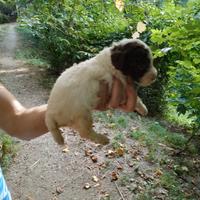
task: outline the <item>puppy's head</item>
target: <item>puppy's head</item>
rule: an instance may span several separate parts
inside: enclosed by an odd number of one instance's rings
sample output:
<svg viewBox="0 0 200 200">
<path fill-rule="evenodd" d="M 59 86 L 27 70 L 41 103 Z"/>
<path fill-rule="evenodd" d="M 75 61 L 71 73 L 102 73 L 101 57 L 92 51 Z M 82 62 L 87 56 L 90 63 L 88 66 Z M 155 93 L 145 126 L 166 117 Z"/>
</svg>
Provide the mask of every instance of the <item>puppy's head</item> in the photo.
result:
<svg viewBox="0 0 200 200">
<path fill-rule="evenodd" d="M 153 65 L 152 55 L 150 49 L 145 43 L 140 40 L 136 39 L 125 39 L 115 44 L 111 48 L 111 61 L 114 67 L 122 72 L 124 75 L 129 77 L 135 81 L 140 85 L 143 86 L 147 86 L 151 84 L 151 83 L 155 81 L 157 75 L 157 71 Z"/>
</svg>

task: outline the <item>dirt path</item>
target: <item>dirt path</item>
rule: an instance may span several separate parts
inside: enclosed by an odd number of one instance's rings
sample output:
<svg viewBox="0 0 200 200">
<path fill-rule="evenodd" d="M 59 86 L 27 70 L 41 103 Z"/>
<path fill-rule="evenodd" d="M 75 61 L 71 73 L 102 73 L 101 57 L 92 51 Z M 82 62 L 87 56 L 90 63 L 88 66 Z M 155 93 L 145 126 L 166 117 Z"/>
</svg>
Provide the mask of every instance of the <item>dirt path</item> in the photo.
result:
<svg viewBox="0 0 200 200">
<path fill-rule="evenodd" d="M 65 130 L 65 135 L 68 147 L 64 150 L 56 145 L 49 133 L 31 141 L 24 141 L 18 140 L 20 148 L 14 161 L 7 172 L 6 177 L 10 190 L 12 194 L 13 200 L 131 200 L 154 199 L 171 200 L 169 199 L 199 199 L 199 166 L 200 162 L 199 158 L 188 157 L 176 158 L 171 156 L 174 149 L 168 147 L 168 143 L 162 144 L 163 140 L 156 140 L 156 137 L 161 137 L 161 133 L 169 134 L 156 122 L 148 120 L 149 127 L 154 128 L 155 133 L 151 131 L 143 138 L 145 127 L 143 119 L 134 114 L 128 117 L 128 114 L 123 114 L 119 112 L 109 112 L 103 113 L 95 113 L 99 116 L 95 118 L 94 128 L 101 133 L 107 134 L 111 140 L 110 144 L 104 147 L 96 145 L 91 142 L 83 140 L 71 130 Z M 29 107 L 43 104 L 47 102 L 49 92 L 40 85 L 43 73 L 39 68 L 28 65 L 22 61 L 14 59 L 17 48 L 22 48 L 20 37 L 15 30 L 16 24 L 0 25 L 0 80 L 25 106 Z M 183 174 L 180 178 L 172 171 L 177 166 L 184 170 Z M 189 195 L 194 195 L 194 198 L 187 198 Z M 147 142 L 142 142 L 139 138 L 143 139 Z M 158 134 L 155 135 L 157 129 Z"/>
<path fill-rule="evenodd" d="M 80 199 L 86 200 L 107 199 L 106 196 L 110 196 L 110 199 L 116 200 L 122 198 L 115 183 L 111 182 L 111 178 L 110 174 L 112 170 L 104 168 L 105 162 L 105 153 L 106 149 L 96 146 L 92 143 L 83 141 L 71 131 L 68 131 L 67 140 L 69 151 L 63 153 L 61 149 L 54 143 L 50 134 L 47 134 L 41 137 L 28 142 L 24 141 L 20 141 L 20 149 L 6 176 L 8 184 L 14 200 L 82 200 Z M 29 106 L 39 105 L 45 103 L 47 99 L 48 93 L 43 87 L 39 85 L 38 78 L 40 75 L 40 71 L 33 68 L 14 58 L 15 53 L 20 41 L 15 29 L 16 24 L 5 25 L 0 26 L 0 30 L 3 32 L 3 38 L 0 44 L 0 80 L 24 105 Z M 85 152 L 89 149 L 98 159 L 96 163 L 95 156 L 93 162 L 90 156 L 85 156 Z M 103 129 L 103 125 L 96 123 L 96 129 Z M 98 182 L 92 181 L 92 176 L 97 176 L 99 180 Z M 86 183 L 90 184 L 92 188 L 86 189 L 83 188 Z M 109 131 L 104 128 L 104 132 Z M 114 163 L 117 167 L 118 162 Z M 108 150 L 109 146 L 106 147 Z"/>
</svg>

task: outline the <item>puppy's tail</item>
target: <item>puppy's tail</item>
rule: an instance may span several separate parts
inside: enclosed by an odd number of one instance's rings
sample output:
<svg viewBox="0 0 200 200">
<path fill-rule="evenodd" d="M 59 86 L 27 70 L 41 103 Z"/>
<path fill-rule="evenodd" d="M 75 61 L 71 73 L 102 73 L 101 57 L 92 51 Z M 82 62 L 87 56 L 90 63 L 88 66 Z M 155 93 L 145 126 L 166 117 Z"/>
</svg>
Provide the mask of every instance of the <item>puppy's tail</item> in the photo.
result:
<svg viewBox="0 0 200 200">
<path fill-rule="evenodd" d="M 55 141 L 60 145 L 64 145 L 64 139 L 62 135 L 58 125 L 56 121 L 51 117 L 47 115 L 46 116 L 45 121 L 48 129 L 52 134 Z"/>
</svg>

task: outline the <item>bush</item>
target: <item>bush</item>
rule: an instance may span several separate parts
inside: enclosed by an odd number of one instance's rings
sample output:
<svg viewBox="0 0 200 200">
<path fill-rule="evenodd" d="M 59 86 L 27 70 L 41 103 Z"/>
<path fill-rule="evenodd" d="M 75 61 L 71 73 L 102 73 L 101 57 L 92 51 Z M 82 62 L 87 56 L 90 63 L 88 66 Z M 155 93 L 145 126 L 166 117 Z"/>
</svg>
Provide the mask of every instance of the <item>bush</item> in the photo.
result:
<svg viewBox="0 0 200 200">
<path fill-rule="evenodd" d="M 9 21 L 8 17 L 0 12 L 0 24 L 6 23 L 10 22 Z"/>
<path fill-rule="evenodd" d="M 145 20 L 144 8 L 140 5 L 130 2 L 126 4 L 123 12 L 119 12 L 112 1 L 101 2 L 94 0 L 92 2 L 84 1 L 77 1 L 73 2 L 69 1 L 65 1 L 65 3 L 55 2 L 50 4 L 40 0 L 40 4 L 36 1 L 26 5 L 24 8 L 20 5 L 21 8 L 20 13 L 20 24 L 30 29 L 35 37 L 39 39 L 47 56 L 51 63 L 50 70 L 59 73 L 74 63 L 87 59 L 93 56 L 105 47 L 110 45 L 113 41 L 117 41 L 126 37 L 130 38 L 133 32 L 135 32 L 138 21 Z M 163 92 L 158 92 L 158 90 L 162 90 L 162 84 L 157 83 L 154 88 L 142 91 L 142 97 L 147 100 L 145 102 L 153 114 L 160 113 L 162 106 L 157 106 L 162 104 L 159 98 L 163 98 Z M 150 33 L 148 31 L 142 35 L 142 39 L 148 43 L 149 37 L 144 37 Z"/>
<path fill-rule="evenodd" d="M 28 4 L 26 9 L 21 11 L 21 15 L 20 22 L 21 26 L 25 26 L 32 30 L 32 34 L 39 39 L 43 46 L 51 63 L 51 70 L 61 73 L 60 72 L 64 69 L 70 66 L 75 62 L 79 62 L 93 56 L 106 46 L 111 44 L 114 40 L 118 40 L 128 35 L 127 32 L 128 22 L 123 18 L 121 13 L 116 9 L 112 1 L 107 1 L 104 3 L 96 0 L 90 1 L 70 1 L 49 3 L 45 3 L 46 1 L 41 0 L 39 5 L 37 1 Z"/>
<path fill-rule="evenodd" d="M 154 52 L 156 57 L 168 57 L 168 69 L 169 82 L 166 93 L 169 104 L 177 107 L 178 113 L 183 114 L 189 113 L 188 117 L 190 117 L 195 120 L 193 120 L 193 126 L 197 131 L 200 127 L 200 66 L 200 53 L 199 55 L 200 47 L 200 11 L 200 2 L 191 0 L 184 6 L 177 5 L 172 2 L 165 3 L 160 15 L 156 15 L 155 19 L 156 21 L 158 17 L 162 21 L 164 26 L 159 26 L 152 29 L 151 41 L 160 48 Z M 161 48 L 165 48 L 171 51 L 164 53 Z"/>
<path fill-rule="evenodd" d="M 182 5 L 176 4 L 172 1 L 166 1 L 169 3 L 163 3 L 163 1 L 156 1 L 157 6 L 146 1 L 126 1 L 122 13 L 117 9 L 112 1 L 100 1 L 96 0 L 88 1 L 86 0 L 82 1 L 78 0 L 74 1 L 67 0 L 59 2 L 54 1 L 48 2 L 44 0 L 39 0 L 24 4 L 24 0 L 19 0 L 18 4 L 20 16 L 20 22 L 21 26 L 28 28 L 41 44 L 46 55 L 51 64 L 50 70 L 59 74 L 62 71 L 73 64 L 89 58 L 93 56 L 106 46 L 110 45 L 114 41 L 116 41 L 126 37 L 130 38 L 136 30 L 136 26 L 139 21 L 146 21 L 147 30 L 140 34 L 140 38 L 152 48 L 155 60 L 154 63 L 159 73 L 157 82 L 152 87 L 139 89 L 139 93 L 147 106 L 151 115 L 162 114 L 166 106 L 166 92 L 172 86 L 171 79 L 174 69 L 170 66 L 176 66 L 178 60 L 182 61 L 182 51 L 184 43 L 177 49 L 177 35 L 182 24 L 184 28 L 184 23 L 194 15 L 198 18 L 199 16 L 197 7 L 194 10 L 191 4 Z M 191 28 L 199 27 L 198 24 L 193 24 Z M 195 52 L 195 63 L 199 62 Z M 170 76 L 170 87 L 167 87 Z M 184 107 L 182 104 L 178 110 Z M 183 75 L 180 83 L 184 80 Z M 182 42 L 182 37 L 178 37 Z M 179 62 L 180 66 L 184 62 Z M 189 55 L 184 55 L 185 58 Z M 180 92 L 177 90 L 177 94 Z"/>
<path fill-rule="evenodd" d="M 0 164 L 4 171 L 5 170 L 6 170 L 11 162 L 16 153 L 16 145 L 10 136 L 7 135 L 1 131 L 0 132 Z"/>
<path fill-rule="evenodd" d="M 16 7 L 15 1 L 13 0 L 3 0 L 5 1 L 0 1 L 0 24 L 5 23 L 11 22 L 16 20 L 17 16 Z"/>
</svg>

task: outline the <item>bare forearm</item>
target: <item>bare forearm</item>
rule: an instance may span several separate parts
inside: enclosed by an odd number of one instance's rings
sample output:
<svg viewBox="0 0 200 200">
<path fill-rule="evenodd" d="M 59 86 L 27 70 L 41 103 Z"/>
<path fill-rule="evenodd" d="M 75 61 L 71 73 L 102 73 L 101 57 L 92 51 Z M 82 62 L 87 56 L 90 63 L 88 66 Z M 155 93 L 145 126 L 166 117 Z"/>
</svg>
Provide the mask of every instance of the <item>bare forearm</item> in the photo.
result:
<svg viewBox="0 0 200 200">
<path fill-rule="evenodd" d="M 23 139 L 29 140 L 33 138 L 37 137 L 49 131 L 47 129 L 44 118 L 45 120 L 46 105 L 38 106 L 28 109 L 22 106 L 18 100 L 2 85 L 0 85 L 0 129 L 2 129 L 10 135 L 13 136 Z"/>
<path fill-rule="evenodd" d="M 45 123 L 45 117 L 46 109 L 47 105 L 43 105 L 41 106 L 37 106 L 26 110 L 18 115 L 16 121 L 16 125 L 17 129 L 15 133 L 13 130 L 13 136 L 17 137 L 21 139 L 29 140 L 35 138 L 44 134 L 48 132 L 48 130 Z"/>
<path fill-rule="evenodd" d="M 25 109 L 25 110 L 14 115 L 12 117 L 9 122 L 1 126 L 2 129 L 7 133 L 12 136 L 16 137 L 20 139 L 29 140 L 35 138 L 44 134 L 48 132 L 48 130 L 45 123 L 45 119 L 46 105 L 41 105 L 43 106 L 37 106 L 29 109 Z"/>
</svg>

